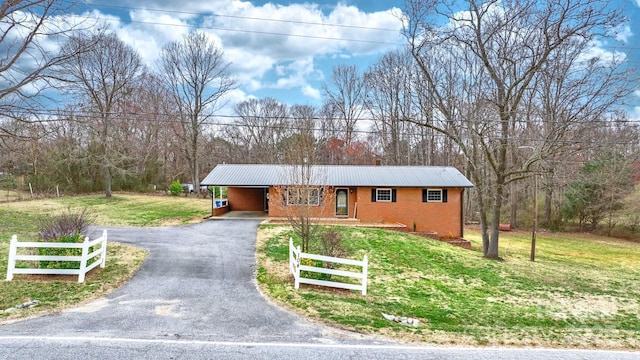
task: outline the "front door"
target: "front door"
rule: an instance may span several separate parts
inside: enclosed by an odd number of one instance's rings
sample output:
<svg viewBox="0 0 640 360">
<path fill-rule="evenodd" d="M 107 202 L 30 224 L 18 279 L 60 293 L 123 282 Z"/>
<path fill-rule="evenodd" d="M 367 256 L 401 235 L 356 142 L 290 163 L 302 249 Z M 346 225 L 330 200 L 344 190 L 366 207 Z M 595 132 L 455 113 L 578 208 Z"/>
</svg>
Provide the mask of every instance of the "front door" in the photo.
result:
<svg viewBox="0 0 640 360">
<path fill-rule="evenodd" d="M 337 189 L 336 192 L 336 210 L 335 215 L 338 216 L 348 216 L 349 214 L 348 203 L 349 203 L 348 198 L 348 193 L 349 193 L 348 189 Z"/>
</svg>

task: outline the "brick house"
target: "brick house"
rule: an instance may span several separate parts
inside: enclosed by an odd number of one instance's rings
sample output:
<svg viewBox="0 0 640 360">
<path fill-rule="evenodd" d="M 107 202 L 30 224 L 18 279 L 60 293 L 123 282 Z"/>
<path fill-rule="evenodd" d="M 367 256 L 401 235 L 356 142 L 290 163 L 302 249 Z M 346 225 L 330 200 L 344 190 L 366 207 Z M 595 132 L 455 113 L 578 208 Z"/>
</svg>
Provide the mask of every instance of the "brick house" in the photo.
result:
<svg viewBox="0 0 640 360">
<path fill-rule="evenodd" d="M 215 167 L 201 183 L 201 185 L 227 187 L 227 200 L 213 200 L 212 216 L 217 216 L 229 211 L 265 211 L 269 217 L 285 217 L 301 205 L 308 206 L 314 217 L 337 219 L 352 219 L 364 223 L 402 224 L 410 231 L 435 232 L 442 237 L 463 237 L 463 192 L 474 185 L 454 167 L 417 166 L 370 166 L 316 165 L 309 167 L 284 165 L 220 164 Z M 295 180 L 306 177 L 306 181 Z M 302 176 L 304 172 L 310 173 Z"/>
</svg>

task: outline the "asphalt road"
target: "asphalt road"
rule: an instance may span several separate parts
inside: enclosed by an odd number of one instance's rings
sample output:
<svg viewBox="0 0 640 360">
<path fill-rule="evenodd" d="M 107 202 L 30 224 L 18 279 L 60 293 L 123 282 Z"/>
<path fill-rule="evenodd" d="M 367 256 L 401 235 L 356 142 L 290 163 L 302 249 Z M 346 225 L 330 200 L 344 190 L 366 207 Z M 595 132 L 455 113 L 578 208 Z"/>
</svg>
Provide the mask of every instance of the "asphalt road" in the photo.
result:
<svg viewBox="0 0 640 360">
<path fill-rule="evenodd" d="M 149 255 L 138 273 L 125 285 L 111 294 L 69 311 L 0 326 L 0 359 L 215 359 L 272 359 L 277 358 L 332 359 L 357 358 L 386 359 L 640 359 L 640 353 L 624 352 L 550 350 L 546 349 L 452 348 L 409 346 L 313 324 L 266 301 L 258 291 L 255 282 L 255 239 L 258 220 L 214 220 L 188 226 L 161 228 L 108 228 L 110 240 L 138 245 L 149 250 Z"/>
</svg>

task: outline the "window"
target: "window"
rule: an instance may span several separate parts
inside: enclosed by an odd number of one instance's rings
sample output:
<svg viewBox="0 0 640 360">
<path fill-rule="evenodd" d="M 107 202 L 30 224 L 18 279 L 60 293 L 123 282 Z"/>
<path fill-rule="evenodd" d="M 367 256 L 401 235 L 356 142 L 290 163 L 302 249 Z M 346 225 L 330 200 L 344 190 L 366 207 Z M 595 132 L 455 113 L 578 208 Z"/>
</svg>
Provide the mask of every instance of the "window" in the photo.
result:
<svg viewBox="0 0 640 360">
<path fill-rule="evenodd" d="M 287 199 L 286 203 L 290 206 L 302 206 L 306 205 L 315 206 L 319 206 L 320 200 L 320 188 L 287 188 L 286 195 L 287 193 Z"/>
<path fill-rule="evenodd" d="M 423 189 L 422 194 L 422 201 L 425 202 L 447 202 L 447 189 Z"/>
<path fill-rule="evenodd" d="M 392 193 L 391 189 L 376 189 L 376 201 L 379 202 L 391 202 L 392 198 Z"/>
</svg>

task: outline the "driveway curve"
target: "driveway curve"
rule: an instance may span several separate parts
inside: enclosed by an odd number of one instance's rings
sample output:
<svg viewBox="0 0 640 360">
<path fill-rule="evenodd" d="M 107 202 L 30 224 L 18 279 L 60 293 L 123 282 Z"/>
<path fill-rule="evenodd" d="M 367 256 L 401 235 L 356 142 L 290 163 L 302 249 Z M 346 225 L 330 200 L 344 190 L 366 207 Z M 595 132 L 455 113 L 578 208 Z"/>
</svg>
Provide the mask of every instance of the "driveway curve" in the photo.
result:
<svg viewBox="0 0 640 360">
<path fill-rule="evenodd" d="M 108 228 L 109 240 L 136 245 L 148 250 L 149 254 L 139 271 L 129 282 L 109 295 L 74 309 L 51 315 L 0 326 L 0 334 L 38 336 L 36 335 L 115 337 L 143 339 L 188 339 L 224 341 L 276 341 L 325 342 L 328 338 L 339 339 L 357 338 L 357 335 L 313 324 L 268 302 L 257 290 L 255 279 L 255 243 L 257 227 L 261 220 L 224 219 L 177 227 L 137 228 Z"/>
</svg>

